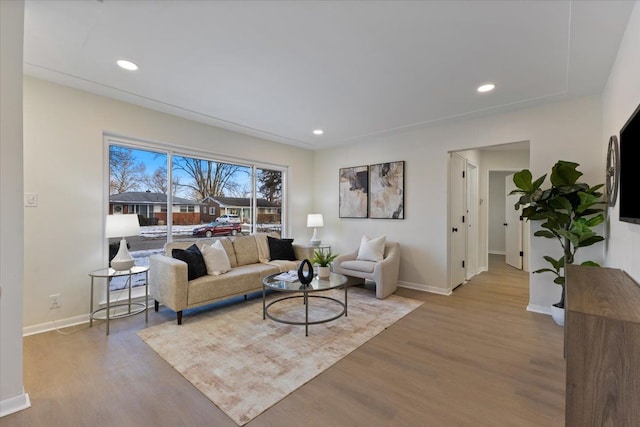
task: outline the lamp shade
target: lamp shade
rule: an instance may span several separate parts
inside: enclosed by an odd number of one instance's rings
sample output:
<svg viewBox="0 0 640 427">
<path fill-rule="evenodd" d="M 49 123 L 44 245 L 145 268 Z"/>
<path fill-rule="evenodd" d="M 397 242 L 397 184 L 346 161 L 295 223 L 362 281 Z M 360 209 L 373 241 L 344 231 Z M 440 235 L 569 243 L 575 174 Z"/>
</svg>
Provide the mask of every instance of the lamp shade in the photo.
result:
<svg viewBox="0 0 640 427">
<path fill-rule="evenodd" d="M 307 219 L 307 227 L 323 227 L 323 218 L 322 214 L 308 214 Z"/>
<path fill-rule="evenodd" d="M 136 214 L 125 214 L 123 215 L 108 215 L 106 218 L 105 237 L 110 238 L 121 238 L 129 236 L 140 235 L 140 227 L 138 217 Z"/>
</svg>

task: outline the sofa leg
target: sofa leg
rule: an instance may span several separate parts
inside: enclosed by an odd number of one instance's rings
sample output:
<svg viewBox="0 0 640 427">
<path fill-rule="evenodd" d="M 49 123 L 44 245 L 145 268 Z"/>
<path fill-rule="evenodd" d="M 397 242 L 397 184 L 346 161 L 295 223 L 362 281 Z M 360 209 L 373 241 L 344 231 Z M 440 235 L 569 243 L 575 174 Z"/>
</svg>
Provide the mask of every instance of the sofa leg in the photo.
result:
<svg viewBox="0 0 640 427">
<path fill-rule="evenodd" d="M 155 312 L 158 312 L 159 310 L 159 301 L 155 300 L 154 301 L 154 308 Z"/>
<path fill-rule="evenodd" d="M 183 311 L 178 311 L 177 314 L 177 324 L 180 325 L 182 324 L 182 319 Z"/>
<path fill-rule="evenodd" d="M 244 301 L 247 301 L 247 296 L 245 293 L 244 297 Z"/>
</svg>

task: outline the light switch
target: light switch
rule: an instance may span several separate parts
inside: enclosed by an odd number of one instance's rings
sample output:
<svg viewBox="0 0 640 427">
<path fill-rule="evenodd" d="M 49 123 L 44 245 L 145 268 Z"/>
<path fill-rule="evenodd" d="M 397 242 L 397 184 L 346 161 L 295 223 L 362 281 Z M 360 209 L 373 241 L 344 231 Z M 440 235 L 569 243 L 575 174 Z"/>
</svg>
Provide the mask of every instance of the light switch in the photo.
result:
<svg viewBox="0 0 640 427">
<path fill-rule="evenodd" d="M 24 206 L 27 207 L 37 207 L 38 201 L 37 193 L 25 193 L 24 196 Z"/>
</svg>

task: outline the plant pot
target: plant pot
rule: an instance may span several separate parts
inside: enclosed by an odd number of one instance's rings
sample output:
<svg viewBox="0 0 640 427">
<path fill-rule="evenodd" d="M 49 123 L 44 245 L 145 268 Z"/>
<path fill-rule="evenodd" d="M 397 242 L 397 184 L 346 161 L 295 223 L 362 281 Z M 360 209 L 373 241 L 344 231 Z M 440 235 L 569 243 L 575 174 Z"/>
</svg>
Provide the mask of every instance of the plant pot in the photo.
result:
<svg viewBox="0 0 640 427">
<path fill-rule="evenodd" d="M 555 303 L 554 305 L 551 306 L 551 314 L 553 319 L 556 324 L 560 326 L 564 326 L 565 316 L 565 310 L 566 309 L 557 307 Z"/>
<path fill-rule="evenodd" d="M 328 266 L 325 267 L 319 266 L 317 268 L 318 273 L 318 277 L 322 279 L 325 279 L 330 277 L 330 267 Z"/>
</svg>

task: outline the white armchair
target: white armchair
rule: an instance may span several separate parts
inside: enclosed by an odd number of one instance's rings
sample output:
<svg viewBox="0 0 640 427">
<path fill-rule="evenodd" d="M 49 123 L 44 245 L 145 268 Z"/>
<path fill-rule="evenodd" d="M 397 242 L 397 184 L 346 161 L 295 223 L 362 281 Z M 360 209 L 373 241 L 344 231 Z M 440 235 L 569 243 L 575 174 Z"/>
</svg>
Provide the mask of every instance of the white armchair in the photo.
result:
<svg viewBox="0 0 640 427">
<path fill-rule="evenodd" d="M 372 261 L 357 260 L 358 249 L 350 253 L 340 255 L 333 261 L 333 271 L 348 276 L 371 280 L 376 283 L 376 298 L 383 299 L 392 294 L 396 291 L 398 282 L 400 256 L 399 247 L 399 243 L 386 241 L 383 260 L 378 262 Z"/>
</svg>

